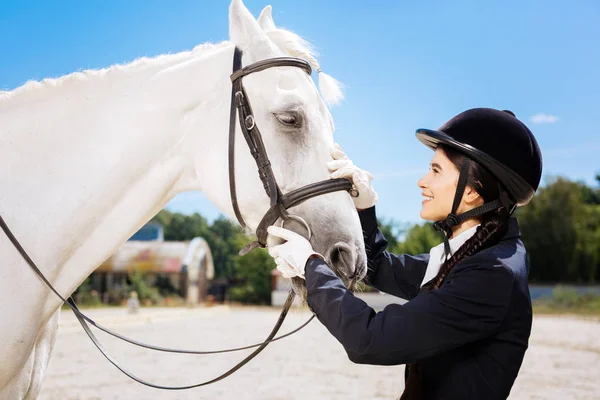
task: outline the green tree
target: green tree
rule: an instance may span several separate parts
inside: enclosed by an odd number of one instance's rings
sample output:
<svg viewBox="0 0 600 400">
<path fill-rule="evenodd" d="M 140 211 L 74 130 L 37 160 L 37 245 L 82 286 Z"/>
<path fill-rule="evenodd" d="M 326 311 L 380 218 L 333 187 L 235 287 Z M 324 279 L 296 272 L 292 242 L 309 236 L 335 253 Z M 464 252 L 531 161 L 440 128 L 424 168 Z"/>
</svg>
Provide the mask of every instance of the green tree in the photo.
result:
<svg viewBox="0 0 600 400">
<path fill-rule="evenodd" d="M 518 209 L 517 213 L 530 262 L 530 277 L 532 281 L 543 282 L 570 282 L 574 283 L 593 282 L 597 274 L 600 244 L 598 231 L 600 224 L 598 204 L 586 204 L 586 186 L 561 177 L 552 180 L 546 187 L 542 188 L 526 207 Z"/>
<path fill-rule="evenodd" d="M 403 241 L 390 251 L 396 253 L 416 255 L 417 254 L 428 253 L 432 247 L 436 246 L 443 241 L 443 235 L 440 233 L 434 230 L 431 223 L 427 222 L 426 223 L 413 225 L 407 232 Z"/>
<path fill-rule="evenodd" d="M 587 283 L 595 283 L 600 281 L 600 205 L 592 204 L 584 204 L 583 220 L 579 228 L 580 236 L 577 246 L 577 251 L 580 274 L 580 281 Z"/>
<path fill-rule="evenodd" d="M 409 228 L 408 224 L 403 224 L 392 219 L 378 218 L 378 227 L 388 242 L 388 250 L 393 249 L 397 247 L 399 243 L 399 239 Z"/>
<path fill-rule="evenodd" d="M 591 188 L 584 184 L 585 183 L 580 183 L 584 203 L 589 204 L 596 205 L 600 205 L 600 174 L 596 174 L 595 178 L 599 186 L 599 187 L 595 188 Z"/>
<path fill-rule="evenodd" d="M 210 226 L 205 218 L 197 213 L 190 215 L 186 215 L 179 213 L 173 213 L 166 210 L 161 210 L 151 221 L 157 222 L 163 225 L 165 240 L 178 241 L 190 240 L 196 237 L 202 237 L 207 241 L 212 253 L 216 276 L 230 278 L 233 273 L 233 258 L 239 250 L 235 241 L 236 235 L 243 231 L 240 227 L 230 222 L 226 217 L 221 216 L 214 221 Z"/>
<path fill-rule="evenodd" d="M 272 282 L 271 271 L 275 268 L 275 264 L 271 257 L 268 255 L 267 250 L 259 248 L 252 251 L 244 256 L 235 255 L 233 258 L 235 271 L 234 276 L 237 284 L 229 290 L 229 296 L 231 300 L 244 303 L 259 304 L 270 304 L 271 300 Z M 254 239 L 241 233 L 236 237 L 237 247 L 241 248 Z"/>
<path fill-rule="evenodd" d="M 212 251 L 217 276 L 229 278 L 233 278 L 235 273 L 235 258 L 243 246 L 237 237 L 244 234 L 242 228 L 232 222 L 224 216 L 221 216 L 214 221 L 210 228 L 210 238 L 206 239 Z"/>
<path fill-rule="evenodd" d="M 178 213 L 169 213 L 170 215 L 162 212 L 163 213 L 162 217 L 166 219 L 169 223 L 163 224 L 165 240 L 176 241 L 190 240 L 195 237 L 206 237 L 209 233 L 209 225 L 204 217 L 197 213 L 190 215 L 186 215 Z"/>
<path fill-rule="evenodd" d="M 127 274 L 131 283 L 130 290 L 133 290 L 137 292 L 140 301 L 150 300 L 155 304 L 159 301 L 160 297 L 159 290 L 157 287 L 153 287 L 148 284 L 146 280 L 146 275 L 143 271 L 136 270 Z"/>
</svg>

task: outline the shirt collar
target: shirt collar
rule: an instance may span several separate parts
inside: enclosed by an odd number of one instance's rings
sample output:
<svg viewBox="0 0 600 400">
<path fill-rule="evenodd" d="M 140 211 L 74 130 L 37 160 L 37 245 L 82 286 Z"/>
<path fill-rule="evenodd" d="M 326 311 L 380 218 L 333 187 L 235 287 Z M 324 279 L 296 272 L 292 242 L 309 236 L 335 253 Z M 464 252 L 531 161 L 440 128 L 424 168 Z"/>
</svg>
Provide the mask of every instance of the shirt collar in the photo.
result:
<svg viewBox="0 0 600 400">
<path fill-rule="evenodd" d="M 424 278 L 421 285 L 422 286 L 428 282 L 436 276 L 441 266 L 446 260 L 444 252 L 444 242 L 430 249 L 430 258 Z M 457 236 L 453 237 L 449 240 L 450 252 L 451 253 L 449 257 L 453 254 L 469 239 L 474 235 L 480 224 L 478 224 L 466 230 Z"/>
</svg>

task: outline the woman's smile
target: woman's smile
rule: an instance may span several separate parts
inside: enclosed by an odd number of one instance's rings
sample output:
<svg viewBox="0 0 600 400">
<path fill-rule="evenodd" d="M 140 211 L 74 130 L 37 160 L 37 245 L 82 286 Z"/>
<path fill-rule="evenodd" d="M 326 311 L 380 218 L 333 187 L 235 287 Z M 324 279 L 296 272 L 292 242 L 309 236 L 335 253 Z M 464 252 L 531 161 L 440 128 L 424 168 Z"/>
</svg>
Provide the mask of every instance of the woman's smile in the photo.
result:
<svg viewBox="0 0 600 400">
<path fill-rule="evenodd" d="M 424 198 L 424 200 L 422 202 L 423 205 L 432 200 L 433 200 L 433 196 L 430 196 L 424 193 L 422 193 L 422 195 Z"/>
</svg>

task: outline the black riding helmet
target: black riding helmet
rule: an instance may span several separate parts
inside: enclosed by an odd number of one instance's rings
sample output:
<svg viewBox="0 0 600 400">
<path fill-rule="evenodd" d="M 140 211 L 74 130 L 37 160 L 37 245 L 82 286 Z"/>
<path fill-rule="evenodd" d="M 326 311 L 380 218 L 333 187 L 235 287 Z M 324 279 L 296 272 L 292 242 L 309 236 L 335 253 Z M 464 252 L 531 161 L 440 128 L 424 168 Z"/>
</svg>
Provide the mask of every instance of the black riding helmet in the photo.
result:
<svg viewBox="0 0 600 400">
<path fill-rule="evenodd" d="M 542 170 L 542 157 L 537 141 L 532 133 L 511 111 L 486 108 L 475 108 L 463 112 L 452 118 L 437 130 L 418 129 L 415 134 L 421 142 L 434 150 L 440 144 L 456 149 L 468 157 L 486 168 L 499 182 L 500 198 L 457 216 L 456 210 L 464 192 L 468 162 L 462 167 L 452 210 L 446 220 L 437 222 L 437 227 L 451 235 L 449 228 L 469 218 L 480 215 L 495 209 L 503 205 L 511 214 L 517 206 L 528 204 L 539 186 Z"/>
</svg>

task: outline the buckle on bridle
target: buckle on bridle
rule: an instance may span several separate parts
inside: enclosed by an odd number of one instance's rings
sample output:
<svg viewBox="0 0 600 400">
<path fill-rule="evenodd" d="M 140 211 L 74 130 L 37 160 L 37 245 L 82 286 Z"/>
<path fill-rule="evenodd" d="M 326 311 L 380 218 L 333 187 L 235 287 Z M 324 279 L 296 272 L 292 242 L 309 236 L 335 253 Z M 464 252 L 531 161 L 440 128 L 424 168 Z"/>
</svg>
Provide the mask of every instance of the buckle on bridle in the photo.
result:
<svg viewBox="0 0 600 400">
<path fill-rule="evenodd" d="M 255 126 L 255 120 L 253 116 L 254 115 L 247 115 L 244 121 L 245 122 L 245 126 L 248 131 L 252 130 Z"/>
<path fill-rule="evenodd" d="M 241 90 L 236 92 L 235 93 L 236 104 L 238 108 L 244 105 L 245 101 L 244 100 L 244 96 Z"/>
</svg>

